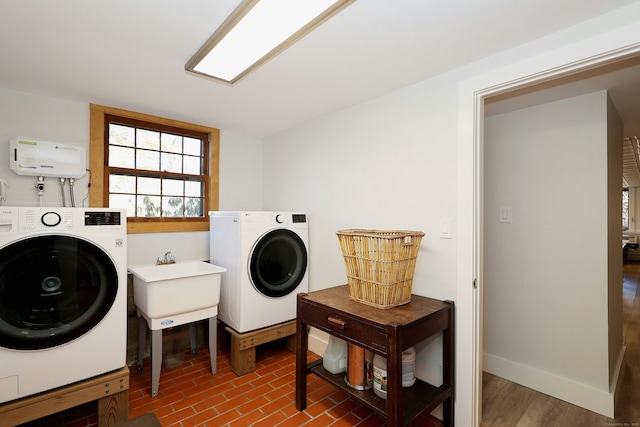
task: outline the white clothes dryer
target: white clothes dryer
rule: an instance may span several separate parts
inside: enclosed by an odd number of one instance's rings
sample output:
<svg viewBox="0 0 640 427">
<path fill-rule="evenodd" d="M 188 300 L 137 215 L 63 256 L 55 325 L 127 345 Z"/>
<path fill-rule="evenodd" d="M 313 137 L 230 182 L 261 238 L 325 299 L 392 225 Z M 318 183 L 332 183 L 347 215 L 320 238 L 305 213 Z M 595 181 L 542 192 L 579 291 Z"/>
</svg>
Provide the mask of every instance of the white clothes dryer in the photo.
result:
<svg viewBox="0 0 640 427">
<path fill-rule="evenodd" d="M 308 274 L 309 267 L 308 232 L 307 214 L 290 212 L 210 211 L 210 262 L 228 269 L 222 274 L 220 300 L 218 318 L 223 322 L 240 333 L 267 327 L 291 320 L 296 318 L 296 295 L 309 291 Z"/>
<path fill-rule="evenodd" d="M 66 385 L 118 369 L 126 366 L 127 306 L 127 251 L 126 214 L 124 210 L 103 208 L 44 208 L 0 206 L 0 403 L 13 400 Z"/>
</svg>

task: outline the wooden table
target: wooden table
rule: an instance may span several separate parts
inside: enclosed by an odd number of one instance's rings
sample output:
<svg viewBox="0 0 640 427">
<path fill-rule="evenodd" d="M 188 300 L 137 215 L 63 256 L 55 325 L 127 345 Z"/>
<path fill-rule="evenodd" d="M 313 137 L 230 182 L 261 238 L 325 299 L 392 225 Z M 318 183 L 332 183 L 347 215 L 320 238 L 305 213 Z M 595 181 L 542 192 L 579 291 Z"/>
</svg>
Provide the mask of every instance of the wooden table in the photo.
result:
<svg viewBox="0 0 640 427">
<path fill-rule="evenodd" d="M 53 414 L 91 401 L 98 400 L 98 427 L 113 427 L 124 423 L 128 417 L 129 370 L 126 366 L 118 370 L 46 392 L 5 403 L 0 405 L 0 427 L 11 427 Z"/>
<path fill-rule="evenodd" d="M 345 285 L 304 294 L 299 294 L 297 298 L 296 369 L 296 408 L 301 411 L 306 408 L 307 383 L 306 378 L 309 373 L 314 373 L 336 385 L 386 419 L 388 427 L 402 426 L 425 417 L 442 403 L 444 410 L 444 425 L 454 426 L 454 303 L 413 295 L 410 303 L 390 309 L 379 309 L 349 299 L 347 286 Z M 334 375 L 323 368 L 321 359 L 307 365 L 308 331 L 309 325 L 387 358 L 388 383 L 387 400 L 378 397 L 370 390 L 357 390 L 346 385 L 343 374 Z M 434 386 L 418 379 L 413 387 L 403 388 L 401 384 L 402 364 L 402 351 L 440 332 L 443 337 L 443 385 Z"/>
</svg>

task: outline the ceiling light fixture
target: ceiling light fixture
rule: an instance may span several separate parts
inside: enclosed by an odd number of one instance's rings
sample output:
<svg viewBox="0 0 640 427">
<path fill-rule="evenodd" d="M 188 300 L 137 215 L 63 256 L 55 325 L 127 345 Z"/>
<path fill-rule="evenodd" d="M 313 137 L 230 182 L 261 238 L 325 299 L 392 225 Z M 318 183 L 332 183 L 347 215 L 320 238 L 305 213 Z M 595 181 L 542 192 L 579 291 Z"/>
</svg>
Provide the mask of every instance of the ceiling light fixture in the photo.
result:
<svg viewBox="0 0 640 427">
<path fill-rule="evenodd" d="M 246 75 L 294 43 L 312 30 L 356 0 L 242 0 L 240 4 L 187 63 L 185 70 L 233 84 Z"/>
</svg>

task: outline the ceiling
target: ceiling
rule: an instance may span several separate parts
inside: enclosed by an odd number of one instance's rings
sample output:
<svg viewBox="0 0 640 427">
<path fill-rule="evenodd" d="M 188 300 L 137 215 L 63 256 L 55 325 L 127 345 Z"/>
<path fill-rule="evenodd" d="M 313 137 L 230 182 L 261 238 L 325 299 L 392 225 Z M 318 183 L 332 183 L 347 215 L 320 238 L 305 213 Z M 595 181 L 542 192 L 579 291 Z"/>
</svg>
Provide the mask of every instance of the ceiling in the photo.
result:
<svg viewBox="0 0 640 427">
<path fill-rule="evenodd" d="M 357 0 L 340 13 L 234 86 L 230 86 L 184 72 L 184 65 L 235 7 L 240 0 L 57 0 L 1 0 L 0 5 L 0 87 L 95 103 L 190 121 L 241 134 L 265 137 L 309 120 L 384 94 L 465 64 L 551 33 L 631 3 L 636 0 L 609 0 L 605 2 L 585 2 L 581 0 L 459 0 L 454 2 L 414 0 Z"/>
<path fill-rule="evenodd" d="M 465 0 L 436 2 L 421 0 L 357 0 L 344 10 L 233 86 L 184 72 L 185 64 L 241 0 L 0 0 L 0 87 L 127 109 L 220 128 L 225 131 L 256 137 L 266 137 L 318 117 L 382 95 L 466 64 L 571 26 L 632 3 L 637 0 L 610 0 L 598 2 L 579 0 Z M 638 65 L 631 62 L 618 69 L 602 70 L 602 76 L 592 75 L 568 81 L 568 93 L 609 88 L 626 128 L 640 134 L 640 126 L 631 125 L 640 117 Z M 486 110 L 490 114 L 558 95 L 559 83 L 549 87 L 496 99 Z"/>
</svg>

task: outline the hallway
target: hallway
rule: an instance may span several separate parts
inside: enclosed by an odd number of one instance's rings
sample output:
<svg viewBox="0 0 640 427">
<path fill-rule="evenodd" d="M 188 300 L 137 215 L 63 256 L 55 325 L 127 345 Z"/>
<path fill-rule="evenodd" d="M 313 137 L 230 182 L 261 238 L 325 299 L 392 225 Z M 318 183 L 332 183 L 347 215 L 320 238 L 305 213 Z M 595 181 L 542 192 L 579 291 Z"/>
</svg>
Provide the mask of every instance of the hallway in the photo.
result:
<svg viewBox="0 0 640 427">
<path fill-rule="evenodd" d="M 640 426 L 640 388 L 637 380 L 640 376 L 640 263 L 624 264 L 623 299 L 623 341 L 626 347 L 626 352 L 621 384 L 616 407 L 616 417 L 612 419 L 595 413 L 487 373 L 483 373 L 483 412 L 482 427 L 537 427 L 541 426 L 576 427 L 631 426 Z"/>
</svg>

